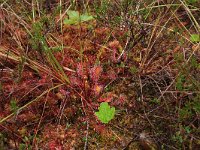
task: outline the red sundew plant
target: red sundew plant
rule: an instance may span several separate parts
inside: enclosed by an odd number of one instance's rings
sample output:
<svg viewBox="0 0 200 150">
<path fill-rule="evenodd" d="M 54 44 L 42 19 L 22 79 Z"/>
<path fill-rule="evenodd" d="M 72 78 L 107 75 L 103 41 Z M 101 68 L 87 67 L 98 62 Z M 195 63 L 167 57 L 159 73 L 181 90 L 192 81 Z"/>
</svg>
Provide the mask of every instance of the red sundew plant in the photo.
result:
<svg viewBox="0 0 200 150">
<path fill-rule="evenodd" d="M 85 97 L 98 96 L 103 90 L 103 86 L 99 81 L 103 70 L 101 66 L 88 67 L 85 65 L 79 63 L 78 62 L 77 67 L 76 75 L 75 75 L 70 78 L 72 87 L 78 88 L 78 89 L 84 96 Z"/>
<path fill-rule="evenodd" d="M 110 103 L 117 106 L 118 106 L 125 103 L 124 102 L 126 98 L 124 96 L 120 95 L 120 97 L 111 92 L 105 92 L 104 89 L 106 85 L 107 84 L 117 79 L 118 77 L 114 70 L 115 69 L 109 70 L 108 71 L 108 72 L 103 71 L 103 69 L 101 65 L 95 65 L 91 67 L 91 66 L 86 63 L 78 63 L 77 65 L 77 69 L 75 74 L 71 76 L 70 81 L 72 87 L 78 94 L 81 98 L 84 110 L 85 112 L 86 110 L 88 114 L 94 114 L 94 109 L 96 110 L 97 107 L 103 103 Z M 96 117 L 103 123 L 107 123 L 111 120 L 107 121 L 102 121 L 102 118 L 106 117 L 105 115 L 107 111 L 110 111 L 106 108 L 109 108 L 110 110 L 110 106 L 108 105 L 109 107 L 106 107 L 99 112 L 103 113 L 97 116 Z M 113 113 L 112 118 L 115 117 Z"/>
<path fill-rule="evenodd" d="M 101 66 L 95 66 L 91 68 L 90 71 L 90 77 L 94 83 L 97 83 L 100 77 L 103 70 Z"/>
<path fill-rule="evenodd" d="M 92 67 L 85 65 L 87 64 L 82 63 L 78 63 L 76 72 L 70 79 L 72 88 L 73 87 L 78 93 L 80 97 L 81 94 L 81 96 L 84 100 L 84 104 L 90 105 L 91 107 L 95 109 L 97 105 L 98 102 L 110 102 L 112 99 L 112 95 L 108 94 L 107 96 L 101 97 L 104 92 L 104 87 L 106 82 L 111 80 L 110 77 L 111 76 L 108 76 L 106 72 L 103 72 L 103 69 L 101 65 L 95 65 Z"/>
</svg>

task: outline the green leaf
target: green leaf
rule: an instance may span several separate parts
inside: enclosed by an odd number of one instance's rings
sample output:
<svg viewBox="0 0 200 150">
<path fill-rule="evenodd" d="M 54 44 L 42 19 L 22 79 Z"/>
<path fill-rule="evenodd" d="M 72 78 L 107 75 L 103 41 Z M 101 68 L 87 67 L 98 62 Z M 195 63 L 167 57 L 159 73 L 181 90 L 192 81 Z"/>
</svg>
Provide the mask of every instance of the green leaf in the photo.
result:
<svg viewBox="0 0 200 150">
<path fill-rule="evenodd" d="M 198 2 L 198 0 L 187 0 L 188 3 L 192 4 Z"/>
<path fill-rule="evenodd" d="M 10 108 L 15 114 L 19 108 L 17 105 L 17 103 L 16 99 L 11 99 L 10 104 Z"/>
<path fill-rule="evenodd" d="M 131 74 L 135 75 L 134 74 L 138 72 L 138 71 L 137 67 L 133 65 L 134 66 L 131 66 L 129 70 L 131 73 Z"/>
<path fill-rule="evenodd" d="M 107 123 L 114 118 L 115 113 L 115 109 L 114 107 L 110 107 L 108 103 L 106 102 L 102 102 L 104 103 L 101 103 L 99 108 L 99 112 L 95 112 L 95 114 L 102 123 Z"/>
<path fill-rule="evenodd" d="M 156 104 L 160 104 L 160 100 L 156 98 L 153 99 L 149 102 Z"/>
<path fill-rule="evenodd" d="M 70 10 L 68 11 L 67 12 L 67 13 L 69 17 L 69 19 L 66 18 L 64 21 L 64 24 L 72 25 L 73 24 L 77 24 L 79 22 L 80 16 L 78 11 L 74 11 Z"/>
<path fill-rule="evenodd" d="M 84 14 L 80 16 L 81 20 L 81 22 L 89 21 L 94 19 L 93 16 L 91 16 L 87 14 Z"/>
<path fill-rule="evenodd" d="M 57 52 L 62 51 L 62 47 L 60 46 L 55 46 L 57 47 L 53 47 L 49 48 L 54 52 Z"/>
<path fill-rule="evenodd" d="M 200 35 L 198 34 L 193 34 L 190 36 L 190 40 L 193 42 L 200 42 Z"/>
<path fill-rule="evenodd" d="M 26 145 L 22 143 L 20 144 L 19 145 L 19 150 L 25 150 L 26 149 Z"/>
<path fill-rule="evenodd" d="M 79 12 L 77 11 L 69 10 L 70 11 L 67 11 L 68 16 L 69 14 L 69 18 L 74 19 L 79 19 Z"/>
<path fill-rule="evenodd" d="M 185 76 L 181 74 L 182 75 L 179 75 L 178 79 L 177 77 L 176 86 L 177 90 L 182 91 L 184 90 L 184 88 Z"/>
<path fill-rule="evenodd" d="M 65 18 L 64 20 L 64 24 L 73 25 L 75 25 L 82 22 L 89 21 L 94 19 L 93 16 L 87 14 L 87 13 L 80 15 L 78 11 L 69 10 L 68 12 L 67 10 L 67 13 L 69 17 L 70 18 Z"/>
</svg>

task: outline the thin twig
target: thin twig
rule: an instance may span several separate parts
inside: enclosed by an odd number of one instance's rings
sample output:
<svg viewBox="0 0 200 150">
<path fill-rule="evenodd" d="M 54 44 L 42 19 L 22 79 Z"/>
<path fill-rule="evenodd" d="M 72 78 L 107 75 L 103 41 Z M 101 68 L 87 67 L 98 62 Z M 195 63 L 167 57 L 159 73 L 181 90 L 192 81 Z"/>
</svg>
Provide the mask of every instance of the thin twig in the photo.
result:
<svg viewBox="0 0 200 150">
<path fill-rule="evenodd" d="M 85 138 L 84 150 L 88 149 L 87 148 L 88 139 L 89 129 L 89 121 L 86 121 L 87 125 L 86 137 Z"/>
</svg>

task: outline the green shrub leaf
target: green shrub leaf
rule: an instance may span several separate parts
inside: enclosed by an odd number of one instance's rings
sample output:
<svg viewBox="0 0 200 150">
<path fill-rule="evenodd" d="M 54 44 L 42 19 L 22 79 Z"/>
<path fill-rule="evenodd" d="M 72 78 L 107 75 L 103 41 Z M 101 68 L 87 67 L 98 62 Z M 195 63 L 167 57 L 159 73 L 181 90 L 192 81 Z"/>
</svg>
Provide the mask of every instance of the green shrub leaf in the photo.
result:
<svg viewBox="0 0 200 150">
<path fill-rule="evenodd" d="M 86 14 L 84 14 L 80 16 L 81 23 L 82 22 L 89 21 L 94 19 L 93 16 Z"/>
<path fill-rule="evenodd" d="M 89 21 L 94 19 L 93 16 L 87 14 L 87 13 L 80 15 L 78 11 L 69 10 L 68 12 L 67 10 L 67 13 L 69 17 L 70 18 L 65 18 L 64 23 L 64 24 L 71 25 L 75 25 L 82 22 Z"/>
<path fill-rule="evenodd" d="M 102 102 L 104 103 L 101 103 L 99 108 L 99 112 L 95 112 L 95 114 L 102 123 L 107 123 L 112 119 L 114 118 L 115 112 L 115 108 L 114 107 L 110 107 L 108 103 L 106 102 Z"/>
</svg>

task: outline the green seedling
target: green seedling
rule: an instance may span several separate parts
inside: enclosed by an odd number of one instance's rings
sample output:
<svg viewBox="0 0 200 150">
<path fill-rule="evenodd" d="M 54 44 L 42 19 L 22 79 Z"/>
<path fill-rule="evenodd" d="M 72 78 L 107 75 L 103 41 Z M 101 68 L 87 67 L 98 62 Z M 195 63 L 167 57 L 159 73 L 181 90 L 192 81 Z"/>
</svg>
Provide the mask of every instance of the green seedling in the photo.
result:
<svg viewBox="0 0 200 150">
<path fill-rule="evenodd" d="M 131 73 L 131 74 L 135 75 L 134 74 L 138 72 L 138 71 L 137 67 L 133 65 L 134 66 L 131 66 L 129 70 Z"/>
<path fill-rule="evenodd" d="M 181 75 L 179 75 L 178 79 L 177 77 L 176 86 L 177 90 L 182 91 L 184 90 L 184 87 L 185 77 L 182 73 Z"/>
<path fill-rule="evenodd" d="M 200 42 L 200 35 L 198 34 L 193 34 L 190 36 L 190 40 L 194 43 Z"/>
<path fill-rule="evenodd" d="M 110 107 L 108 103 L 107 102 L 103 102 L 100 104 L 99 111 L 97 112 L 95 112 L 95 114 L 102 123 L 107 123 L 114 118 L 115 113 L 115 109 L 114 107 Z"/>
<path fill-rule="evenodd" d="M 77 11 L 69 10 L 67 13 L 69 17 L 70 18 L 65 18 L 64 20 L 64 24 L 71 25 L 78 25 L 76 24 L 80 23 L 92 20 L 94 19 L 93 16 L 86 14 L 88 13 L 82 14 L 81 14 Z"/>
<path fill-rule="evenodd" d="M 154 104 L 160 104 L 160 100 L 156 98 L 155 98 L 150 101 L 150 102 Z"/>
<path fill-rule="evenodd" d="M 17 112 L 19 108 L 17 105 L 17 103 L 16 99 L 12 99 L 10 103 L 10 108 L 14 113 L 18 113 Z"/>
</svg>

